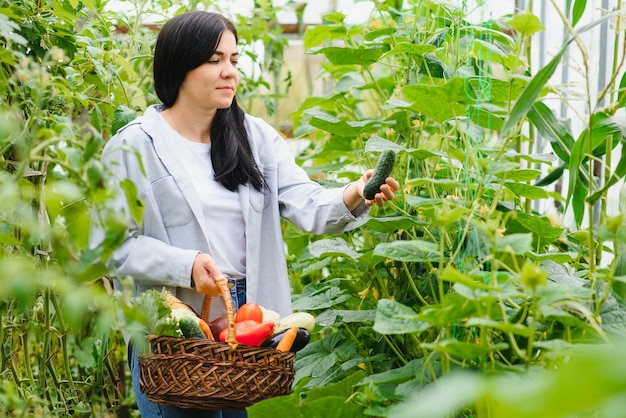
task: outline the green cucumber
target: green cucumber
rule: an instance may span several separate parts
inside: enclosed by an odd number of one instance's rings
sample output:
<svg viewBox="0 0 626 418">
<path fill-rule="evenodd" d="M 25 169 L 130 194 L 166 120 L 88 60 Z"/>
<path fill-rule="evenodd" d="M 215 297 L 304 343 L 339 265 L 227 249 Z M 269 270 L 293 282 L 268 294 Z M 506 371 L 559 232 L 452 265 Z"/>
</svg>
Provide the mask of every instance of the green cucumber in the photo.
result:
<svg viewBox="0 0 626 418">
<path fill-rule="evenodd" d="M 202 331 L 198 324 L 193 318 L 189 317 L 184 317 L 179 319 L 179 326 L 184 338 L 206 338 L 205 334 Z"/>
<path fill-rule="evenodd" d="M 386 179 L 392 172 L 395 162 L 395 151 L 388 149 L 382 152 L 376 164 L 373 172 L 370 178 L 364 188 L 364 197 L 369 200 L 375 199 L 373 198 L 380 190 L 380 186 L 384 184 Z"/>
</svg>

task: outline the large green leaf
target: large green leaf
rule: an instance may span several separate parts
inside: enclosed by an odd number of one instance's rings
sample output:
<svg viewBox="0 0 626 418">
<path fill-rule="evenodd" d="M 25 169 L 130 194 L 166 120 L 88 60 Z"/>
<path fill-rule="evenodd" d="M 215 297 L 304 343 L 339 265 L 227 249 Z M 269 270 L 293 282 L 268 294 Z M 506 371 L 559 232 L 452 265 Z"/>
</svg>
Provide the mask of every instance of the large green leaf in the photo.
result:
<svg viewBox="0 0 626 418">
<path fill-rule="evenodd" d="M 525 36 L 530 36 L 540 31 L 545 30 L 545 28 L 538 17 L 530 13 L 517 13 L 509 20 L 507 22 L 508 25 L 515 30 Z"/>
<path fill-rule="evenodd" d="M 495 250 L 499 252 L 505 252 L 509 253 L 522 255 L 531 250 L 532 240 L 532 234 L 509 234 L 502 237 L 496 237 L 496 241 Z"/>
<path fill-rule="evenodd" d="M 359 121 L 347 121 L 331 115 L 319 109 L 308 109 L 303 112 L 304 115 L 310 117 L 309 124 L 317 128 L 342 137 L 355 137 L 364 132 L 371 132 L 377 130 L 384 125 L 392 125 L 392 123 L 374 119 L 366 119 Z"/>
<path fill-rule="evenodd" d="M 343 47 L 330 46 L 328 47 L 314 48 L 308 51 L 308 53 L 315 54 L 324 54 L 331 63 L 335 65 L 361 65 L 368 66 L 378 61 L 378 60 L 386 50 L 380 46 L 351 48 Z"/>
<path fill-rule="evenodd" d="M 304 47 L 306 51 L 312 48 L 317 47 L 323 43 L 344 38 L 347 34 L 345 25 L 316 25 L 314 26 L 307 26 L 304 36 Z"/>
<path fill-rule="evenodd" d="M 543 188 L 523 183 L 509 182 L 505 182 L 505 187 L 507 188 L 517 196 L 535 200 L 548 198 L 549 196 L 548 192 Z"/>
<path fill-rule="evenodd" d="M 417 358 L 400 367 L 367 376 L 361 383 L 361 385 L 373 383 L 380 384 L 401 383 L 415 378 L 415 377 L 420 375 L 424 368 L 425 364 L 424 358 Z"/>
<path fill-rule="evenodd" d="M 421 56 L 436 49 L 435 46 L 427 44 L 417 44 L 406 42 L 399 42 L 388 51 L 379 57 L 381 59 L 400 54 L 408 54 L 411 56 Z"/>
<path fill-rule="evenodd" d="M 537 129 L 541 136 L 550 141 L 552 148 L 557 156 L 565 163 L 568 164 L 570 160 L 570 153 L 575 141 L 570 131 L 569 125 L 564 121 L 556 117 L 552 109 L 542 102 L 536 102 L 528 112 L 528 119 Z"/>
<path fill-rule="evenodd" d="M 420 220 L 414 216 L 388 216 L 386 217 L 370 217 L 363 225 L 367 227 L 368 229 L 385 233 L 392 233 L 399 230 L 408 230 L 414 228 L 426 227 L 428 223 Z"/>
<path fill-rule="evenodd" d="M 409 241 L 396 241 L 379 243 L 374 250 L 374 254 L 383 257 L 395 260 L 409 262 L 421 262 L 431 260 L 439 260 L 438 250 L 439 250 L 438 246 L 434 243 L 428 241 L 418 240 L 411 240 Z"/>
<path fill-rule="evenodd" d="M 397 334 L 416 333 L 424 331 L 430 328 L 430 325 L 417 319 L 417 313 L 409 307 L 395 301 L 388 299 L 380 299 L 378 302 L 375 319 L 374 326 L 375 331 L 385 335 L 392 334 Z"/>
<path fill-rule="evenodd" d="M 423 113 L 432 117 L 438 121 L 442 122 L 454 116 L 466 115 L 465 106 L 472 102 L 466 91 L 467 80 L 462 78 L 455 78 L 444 83 L 436 85 L 408 85 L 403 88 L 402 92 L 407 101 L 411 102 L 410 107 L 412 110 Z"/>
<path fill-rule="evenodd" d="M 329 285 L 312 294 L 306 295 L 300 295 L 293 303 L 293 309 L 297 311 L 312 311 L 331 308 L 332 307 L 340 304 L 350 299 L 352 297 L 338 287 Z"/>
<path fill-rule="evenodd" d="M 316 316 L 316 324 L 323 326 L 332 326 L 338 321 L 346 323 L 373 322 L 375 318 L 376 310 L 345 310 L 329 309 Z"/>
<path fill-rule="evenodd" d="M 320 257 L 330 255 L 346 256 L 355 260 L 359 258 L 360 254 L 356 252 L 349 246 L 345 240 L 339 237 L 323 239 L 311 243 L 308 247 L 310 253 L 315 257 Z"/>
</svg>

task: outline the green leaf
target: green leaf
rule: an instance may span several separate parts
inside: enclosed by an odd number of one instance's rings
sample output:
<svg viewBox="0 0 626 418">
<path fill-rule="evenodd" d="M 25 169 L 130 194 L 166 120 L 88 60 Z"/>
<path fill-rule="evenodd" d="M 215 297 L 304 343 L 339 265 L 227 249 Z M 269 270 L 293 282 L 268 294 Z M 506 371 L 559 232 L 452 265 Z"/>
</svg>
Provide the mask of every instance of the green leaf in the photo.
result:
<svg viewBox="0 0 626 418">
<path fill-rule="evenodd" d="M 545 189 L 535 186 L 523 183 L 505 182 L 504 185 L 512 192 L 518 197 L 523 197 L 534 200 L 541 199 L 545 199 L 549 197 L 548 193 Z"/>
<path fill-rule="evenodd" d="M 416 148 L 407 148 L 402 145 L 374 135 L 366 142 L 365 149 L 366 152 L 379 153 L 387 149 L 393 149 L 396 153 L 403 152 L 408 153 L 414 158 L 421 161 L 431 157 L 441 157 L 446 155 L 440 152 Z"/>
<path fill-rule="evenodd" d="M 307 52 L 313 54 L 324 54 L 331 63 L 335 65 L 361 65 L 368 66 L 377 62 L 385 51 L 381 46 L 369 47 L 363 47 L 353 48 L 330 46 L 328 47 L 313 48 Z"/>
<path fill-rule="evenodd" d="M 532 246 L 532 234 L 528 233 L 529 234 L 510 234 L 503 237 L 496 237 L 496 251 L 501 252 L 505 252 L 515 254 L 522 255 L 531 250 Z"/>
<path fill-rule="evenodd" d="M 433 260 L 438 260 L 438 253 L 439 249 L 437 245 L 431 242 L 420 240 L 411 240 L 409 241 L 401 241 L 385 242 L 377 244 L 374 250 L 374 255 L 399 261 L 414 262 Z"/>
<path fill-rule="evenodd" d="M 136 185 L 130 179 L 125 179 L 120 182 L 120 187 L 125 193 L 131 215 L 136 222 L 140 223 L 143 216 L 144 205 L 142 200 L 138 197 Z"/>
<path fill-rule="evenodd" d="M 590 195 L 586 200 L 590 205 L 594 205 L 597 201 L 601 199 L 604 194 L 614 185 L 619 181 L 623 179 L 626 174 L 626 146 L 622 145 L 621 150 L 621 154 L 620 159 L 615 169 L 611 174 L 607 181 L 604 183 L 603 187 L 599 189 Z"/>
<path fill-rule="evenodd" d="M 552 109 L 542 102 L 536 102 L 528 113 L 528 119 L 537 129 L 541 135 L 550 141 L 552 148 L 561 161 L 567 164 L 569 163 L 571 150 L 575 141 L 570 131 L 569 125 L 564 121 L 556 117 Z"/>
<path fill-rule="evenodd" d="M 544 239 L 553 240 L 561 236 L 564 230 L 562 227 L 554 226 L 553 227 L 548 217 L 544 216 L 531 215 L 521 212 L 517 213 L 515 221 L 519 223 L 526 231 L 530 231 L 535 235 Z"/>
<path fill-rule="evenodd" d="M 116 108 L 114 112 L 114 116 L 111 128 L 111 133 L 112 135 L 116 134 L 118 130 L 126 125 L 137 117 L 137 112 L 123 105 L 121 105 Z"/>
<path fill-rule="evenodd" d="M 378 120 L 369 119 L 365 119 L 357 122 L 347 121 L 335 117 L 318 109 L 307 109 L 302 113 L 310 117 L 310 125 L 339 136 L 346 137 L 355 137 L 364 132 L 368 132 L 376 130 L 385 125 L 390 125 L 390 123 Z"/>
<path fill-rule="evenodd" d="M 438 305 L 431 305 L 422 307 L 418 315 L 418 319 L 428 323 L 435 327 L 441 327 L 453 325 L 457 322 L 476 314 L 476 305 L 471 303 L 467 303 L 467 299 L 459 294 L 453 293 L 449 293 L 444 296 L 444 300 Z"/>
<path fill-rule="evenodd" d="M 393 369 L 370 375 L 364 378 L 360 385 L 364 385 L 372 383 L 379 384 L 395 384 L 405 382 L 415 378 L 415 376 L 419 376 L 425 366 L 424 358 L 417 358 L 400 367 Z"/>
<path fill-rule="evenodd" d="M 403 95 L 409 103 L 407 107 L 413 111 L 425 114 L 430 117 L 439 122 L 444 122 L 450 118 L 464 116 L 467 114 L 467 105 L 471 103 L 471 99 L 467 96 L 465 86 L 467 81 L 462 78 L 455 78 L 445 83 L 438 85 L 425 85 L 417 84 L 405 86 L 402 90 Z"/>
<path fill-rule="evenodd" d="M 526 326 L 521 324 L 500 322 L 490 318 L 484 318 L 472 317 L 467 320 L 464 325 L 467 327 L 476 326 L 483 327 L 487 327 L 501 331 L 507 333 L 524 336 L 525 337 L 530 337 L 534 331 L 530 328 Z"/>
<path fill-rule="evenodd" d="M 625 72 L 622 77 L 619 86 L 619 90 L 618 95 L 617 104 L 616 108 L 626 107 L 626 72 Z"/>
<path fill-rule="evenodd" d="M 572 10 L 572 21 L 571 25 L 572 27 L 576 26 L 576 25 L 582 16 L 585 10 L 587 2 L 586 0 L 574 0 L 574 6 Z"/>
<path fill-rule="evenodd" d="M 626 335 L 626 302 L 616 294 L 611 292 L 603 304 L 600 311 L 601 321 L 603 330 L 617 336 L 621 336 Z M 603 283 L 603 286 L 607 286 L 608 284 Z"/>
<path fill-rule="evenodd" d="M 448 265 L 443 270 L 439 277 L 442 280 L 447 281 L 453 283 L 461 283 L 470 288 L 475 289 L 488 289 L 491 287 L 486 284 L 479 281 L 473 279 L 472 277 L 461 272 L 452 266 Z"/>
<path fill-rule="evenodd" d="M 339 382 L 322 387 L 284 396 L 274 397 L 254 404 L 246 408 L 247 416 L 251 418 L 267 418 L 286 417 L 301 418 L 324 417 L 351 418 L 364 415 L 363 407 L 353 402 L 347 402 L 354 390 L 354 386 L 364 378 L 364 372 L 357 372 Z"/>
<path fill-rule="evenodd" d="M 345 323 L 374 322 L 376 311 L 372 309 L 370 310 L 345 310 L 329 309 L 316 316 L 316 323 L 322 326 L 333 326 L 338 320 Z"/>
<path fill-rule="evenodd" d="M 526 256 L 536 261 L 545 261 L 549 260 L 558 263 L 563 263 L 563 264 L 572 262 L 576 260 L 577 254 L 573 252 L 544 253 L 537 253 L 532 251 L 526 252 Z"/>
<path fill-rule="evenodd" d="M 417 319 L 417 313 L 410 308 L 398 302 L 388 299 L 380 299 L 378 302 L 373 330 L 384 335 L 395 334 L 417 333 L 422 332 L 430 328 L 430 325 Z"/>
<path fill-rule="evenodd" d="M 386 233 L 392 233 L 399 230 L 408 230 L 412 228 L 417 228 L 426 226 L 427 222 L 418 220 L 418 218 L 414 216 L 388 216 L 386 217 L 370 217 L 363 225 L 371 230 Z"/>
<path fill-rule="evenodd" d="M 380 58 L 381 59 L 400 54 L 408 54 L 411 56 L 421 56 L 429 52 L 436 50 L 436 46 L 425 44 L 417 44 L 406 42 L 399 42 L 390 50 L 381 55 Z"/>
<path fill-rule="evenodd" d="M 323 20 L 327 23 L 329 22 L 334 24 L 343 25 L 346 17 L 346 15 L 341 12 L 337 11 L 335 12 L 328 13 L 322 16 Z"/>
<path fill-rule="evenodd" d="M 495 344 L 490 346 L 479 345 L 462 341 L 452 338 L 448 338 L 434 343 L 422 343 L 421 346 L 426 349 L 447 354 L 467 361 L 471 361 L 490 353 L 508 348 L 508 345 L 504 343 Z"/>
<path fill-rule="evenodd" d="M 580 181 L 576 181 L 573 186 L 571 183 L 568 187 L 568 191 L 573 189 L 571 196 L 571 200 L 570 204 L 573 211 L 575 223 L 578 227 L 582 224 L 585 213 L 586 207 L 587 189 L 587 185 Z"/>
<path fill-rule="evenodd" d="M 483 379 L 480 374 L 467 371 L 461 371 L 444 375 L 434 383 L 405 401 L 391 407 L 386 416 L 396 418 L 441 418 L 459 416 L 464 407 L 470 407 L 478 399 L 483 390 Z"/>
<path fill-rule="evenodd" d="M 24 37 L 19 34 L 19 25 L 14 22 L 7 17 L 4 13 L 0 13 L 0 37 L 15 43 L 22 46 L 27 46 L 28 42 Z"/>
<path fill-rule="evenodd" d="M 324 43 L 345 37 L 346 35 L 346 28 L 342 25 L 318 25 L 314 26 L 307 26 L 303 39 L 305 52 Z"/>
<path fill-rule="evenodd" d="M 541 170 L 531 169 L 515 169 L 513 170 L 508 170 L 504 172 L 498 172 L 497 177 L 501 178 L 505 178 L 509 180 L 513 180 L 519 182 L 525 182 L 535 180 L 542 172 Z M 516 163 L 511 163 L 516 167 L 520 165 Z M 495 175 L 496 173 L 491 172 Z"/>
<path fill-rule="evenodd" d="M 557 181 L 562 177 L 565 170 L 565 165 L 560 165 L 551 171 L 544 177 L 534 184 L 539 187 L 544 187 L 552 184 Z"/>
<path fill-rule="evenodd" d="M 342 238 L 336 237 L 337 238 L 322 239 L 311 243 L 308 247 L 309 252 L 315 257 L 320 257 L 330 255 L 346 256 L 355 260 L 359 258 L 361 255 L 348 246 L 347 242 Z"/>
<path fill-rule="evenodd" d="M 320 290 L 320 291 L 310 295 L 300 295 L 293 303 L 293 309 L 296 311 L 312 311 L 331 308 L 331 307 L 342 303 L 350 299 L 351 296 L 336 286 L 327 286 Z"/>
<path fill-rule="evenodd" d="M 520 33 L 524 36 L 531 36 L 540 31 L 545 30 L 545 28 L 538 17 L 533 14 L 529 13 L 520 13 L 513 15 L 515 16 L 506 23 L 516 31 Z"/>
<path fill-rule="evenodd" d="M 418 72 L 432 78 L 444 78 L 445 74 L 445 69 L 444 65 L 441 61 L 434 53 L 429 53 L 422 56 L 422 63 Z"/>
<path fill-rule="evenodd" d="M 380 137 L 375 135 L 368 139 L 365 145 L 365 151 L 369 153 L 369 152 L 373 152 L 378 153 L 383 151 L 387 149 L 392 149 L 397 153 L 401 151 L 406 151 L 406 148 L 404 146 Z"/>
</svg>

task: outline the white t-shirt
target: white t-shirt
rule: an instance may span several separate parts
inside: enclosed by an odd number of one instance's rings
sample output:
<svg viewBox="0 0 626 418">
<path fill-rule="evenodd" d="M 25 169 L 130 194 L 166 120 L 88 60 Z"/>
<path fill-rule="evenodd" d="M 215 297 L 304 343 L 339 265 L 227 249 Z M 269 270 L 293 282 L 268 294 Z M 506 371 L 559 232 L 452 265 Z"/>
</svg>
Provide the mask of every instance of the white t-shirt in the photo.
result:
<svg viewBox="0 0 626 418">
<path fill-rule="evenodd" d="M 176 141 L 181 146 L 173 147 L 177 153 L 176 158 L 184 162 L 184 166 L 191 179 L 202 205 L 206 225 L 209 236 L 207 238 L 212 252 L 212 256 L 223 274 L 230 278 L 237 279 L 245 277 L 246 273 L 246 256 L 245 227 L 239 195 L 238 191 L 232 192 L 216 181 L 210 156 L 211 144 L 199 143 L 190 141 L 178 134 L 161 116 L 161 121 L 171 133 L 171 140 Z"/>
</svg>

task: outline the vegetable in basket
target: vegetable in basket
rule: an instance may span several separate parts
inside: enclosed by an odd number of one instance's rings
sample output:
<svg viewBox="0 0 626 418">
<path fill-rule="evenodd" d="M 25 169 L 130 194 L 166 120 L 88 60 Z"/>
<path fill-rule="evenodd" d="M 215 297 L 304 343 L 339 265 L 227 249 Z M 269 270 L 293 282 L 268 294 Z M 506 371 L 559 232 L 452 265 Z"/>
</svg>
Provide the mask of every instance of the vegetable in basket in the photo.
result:
<svg viewBox="0 0 626 418">
<path fill-rule="evenodd" d="M 274 327 L 274 323 L 270 322 L 261 322 L 261 323 L 251 320 L 246 320 L 235 323 L 235 338 L 237 343 L 252 346 L 260 346 L 268 337 L 272 335 Z M 219 339 L 222 343 L 226 341 L 228 333 L 228 328 L 226 328 L 219 334 Z"/>
</svg>

